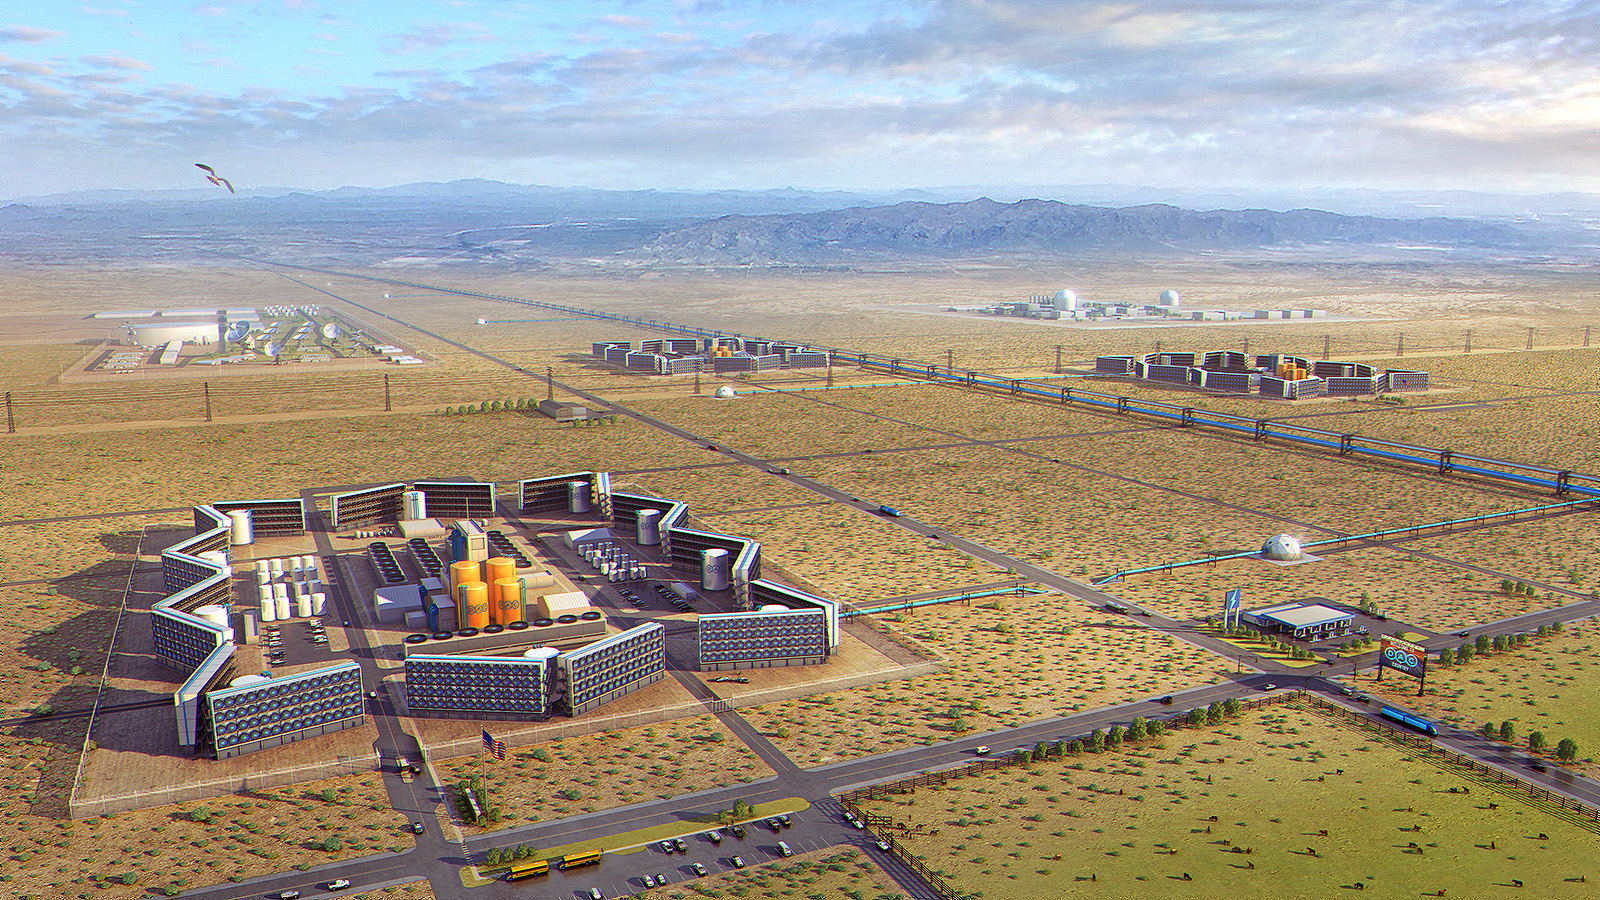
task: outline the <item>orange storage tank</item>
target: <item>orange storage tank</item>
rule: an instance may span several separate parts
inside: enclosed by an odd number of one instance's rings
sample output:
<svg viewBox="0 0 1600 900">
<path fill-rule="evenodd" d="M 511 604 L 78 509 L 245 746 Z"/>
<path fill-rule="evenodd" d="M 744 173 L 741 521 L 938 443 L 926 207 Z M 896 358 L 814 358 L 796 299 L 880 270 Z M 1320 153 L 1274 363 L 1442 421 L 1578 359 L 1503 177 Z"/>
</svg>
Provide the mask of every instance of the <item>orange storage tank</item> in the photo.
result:
<svg viewBox="0 0 1600 900">
<path fill-rule="evenodd" d="M 523 587 L 520 578 L 511 577 L 497 580 L 492 583 L 494 589 L 492 593 L 493 605 L 490 616 L 496 624 L 505 625 L 524 619 Z"/>
<path fill-rule="evenodd" d="M 451 564 L 449 572 L 451 595 L 457 595 L 461 586 L 465 584 L 482 581 L 479 562 L 468 560 L 461 560 Z"/>
<path fill-rule="evenodd" d="M 489 611 L 488 586 L 480 581 L 463 583 L 458 590 L 456 599 L 462 627 L 481 629 L 490 624 Z"/>
<path fill-rule="evenodd" d="M 501 556 L 495 556 L 488 559 L 486 563 L 486 574 L 483 580 L 489 584 L 493 584 L 502 579 L 516 577 L 516 569 L 514 561 L 509 558 Z"/>
</svg>

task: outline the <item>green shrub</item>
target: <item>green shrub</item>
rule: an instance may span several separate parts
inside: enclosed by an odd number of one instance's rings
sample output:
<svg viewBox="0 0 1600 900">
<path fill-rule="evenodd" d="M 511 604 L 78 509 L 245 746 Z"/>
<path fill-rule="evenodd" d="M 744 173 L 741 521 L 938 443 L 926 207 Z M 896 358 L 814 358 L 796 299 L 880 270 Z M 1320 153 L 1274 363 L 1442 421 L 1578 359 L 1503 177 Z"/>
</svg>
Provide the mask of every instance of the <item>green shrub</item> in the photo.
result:
<svg viewBox="0 0 1600 900">
<path fill-rule="evenodd" d="M 1148 721 L 1143 717 L 1136 717 L 1130 725 L 1127 734 L 1127 739 L 1131 741 L 1137 741 L 1144 740 L 1148 735 Z"/>
<path fill-rule="evenodd" d="M 1528 735 L 1527 740 L 1529 750 L 1536 753 L 1543 751 L 1546 747 L 1546 739 L 1542 732 L 1538 731 L 1534 731 Z"/>
<path fill-rule="evenodd" d="M 1578 754 L 1578 746 L 1575 740 L 1568 738 L 1564 738 L 1557 744 L 1556 754 L 1559 759 L 1566 762 L 1570 762 L 1576 759 Z"/>
</svg>

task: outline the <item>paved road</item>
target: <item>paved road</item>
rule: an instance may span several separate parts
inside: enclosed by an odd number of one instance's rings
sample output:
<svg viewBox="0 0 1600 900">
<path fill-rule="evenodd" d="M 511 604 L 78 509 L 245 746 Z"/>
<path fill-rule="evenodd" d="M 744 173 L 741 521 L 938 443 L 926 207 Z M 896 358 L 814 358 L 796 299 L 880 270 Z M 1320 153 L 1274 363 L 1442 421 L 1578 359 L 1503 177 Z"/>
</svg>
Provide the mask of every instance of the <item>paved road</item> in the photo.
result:
<svg viewBox="0 0 1600 900">
<path fill-rule="evenodd" d="M 638 829 L 676 823 L 687 836 L 688 853 L 667 855 L 656 849 L 608 857 L 601 867 L 552 875 L 536 883 L 539 896 L 580 898 L 594 885 L 612 897 L 641 890 L 643 874 L 665 874 L 672 884 L 693 879 L 691 863 L 700 862 L 713 872 L 729 867 L 736 852 L 752 865 L 775 858 L 777 835 L 752 827 L 744 842 L 725 839 L 720 846 L 692 835 L 701 830 L 692 820 L 731 807 L 736 799 L 757 803 L 800 797 L 812 805 L 781 838 L 798 851 L 850 842 L 876 853 L 867 834 L 843 826 L 834 796 L 838 791 L 970 761 L 980 744 L 1002 751 L 1079 735 L 1143 717 L 1170 716 L 1232 696 L 1252 696 L 1270 683 L 1281 689 L 1310 688 L 1338 701 L 1336 689 L 1321 677 L 1322 668 L 1294 671 L 1272 661 L 1256 660 L 1260 673 L 1243 674 L 1229 682 L 1181 692 L 1170 705 L 1146 700 L 928 745 L 908 748 L 808 770 L 794 766 L 734 712 L 724 723 L 767 760 L 777 774 L 764 780 L 516 828 L 458 843 L 439 831 L 433 811 L 442 800 L 431 769 L 410 785 L 386 773 L 385 782 L 393 807 L 427 824 L 413 852 L 348 861 L 311 872 L 280 874 L 246 883 L 191 892 L 191 896 L 240 899 L 299 888 L 307 898 L 317 896 L 315 886 L 336 878 L 350 878 L 357 890 L 427 876 L 439 898 L 528 896 L 528 888 L 499 882 L 468 892 L 457 877 L 458 868 L 491 848 L 526 843 L 545 848 L 593 840 Z M 827 500 L 872 515 L 931 540 L 940 540 L 970 555 L 1099 607 L 1115 597 L 908 516 L 881 516 L 877 504 L 792 473 L 778 476 Z M 1445 728 L 1439 743 L 1493 765 L 1520 766 L 1516 755 L 1471 733 Z M 339 616 L 354 622 L 364 621 L 323 531 L 315 532 Z M 379 751 L 420 758 L 415 740 L 404 732 L 385 699 L 375 712 Z M 1471 630 L 1496 633 L 1585 617 L 1600 605 L 1590 602 L 1535 613 Z M 1238 656 L 1237 648 L 1161 616 L 1129 617 L 1130 627 L 1156 627 L 1231 659 Z M 1590 804 L 1600 805 L 1600 784 L 1564 773 L 1517 772 Z M 701 437 L 566 384 L 561 387 L 601 409 L 625 415 L 680 439 L 706 445 Z M 381 675 L 363 629 L 352 630 L 353 650 L 371 684 Z M 905 869 L 877 854 L 910 897 L 933 899 L 926 885 Z M 515 365 L 340 297 L 336 298 L 512 369 Z M 718 450 L 734 463 L 769 470 L 775 462 L 726 448 Z M 708 693 L 698 679 L 674 672 L 692 690 Z M 1462 638 L 1441 636 L 1435 641 L 1445 647 Z M 1358 713 L 1375 716 L 1376 710 L 1351 703 Z"/>
</svg>

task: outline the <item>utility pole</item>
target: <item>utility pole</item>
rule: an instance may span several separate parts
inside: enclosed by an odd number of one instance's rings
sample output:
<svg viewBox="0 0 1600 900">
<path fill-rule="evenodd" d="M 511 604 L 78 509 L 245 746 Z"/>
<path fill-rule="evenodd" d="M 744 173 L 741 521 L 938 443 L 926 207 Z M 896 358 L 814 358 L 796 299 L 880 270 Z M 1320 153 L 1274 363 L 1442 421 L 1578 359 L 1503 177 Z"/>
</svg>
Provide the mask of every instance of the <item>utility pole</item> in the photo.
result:
<svg viewBox="0 0 1600 900">
<path fill-rule="evenodd" d="M 384 389 L 385 403 L 384 412 L 392 412 L 392 407 L 389 376 L 386 372 L 384 375 Z"/>
<path fill-rule="evenodd" d="M 834 387 L 834 377 L 832 363 L 832 354 L 830 353 L 828 357 L 827 366 L 827 377 L 826 386 L 830 388 Z"/>
<path fill-rule="evenodd" d="M 946 353 L 947 359 L 947 373 L 953 375 L 953 350 L 947 349 Z"/>
<path fill-rule="evenodd" d="M 5 399 L 7 426 L 7 433 L 15 433 L 15 428 L 12 407 L 12 396 L 10 391 L 5 392 Z"/>
<path fill-rule="evenodd" d="M 1584 330 L 1583 347 L 1587 349 L 1590 347 L 1590 325 L 1585 325 Z"/>
<path fill-rule="evenodd" d="M 1331 336 L 1325 334 L 1324 339 L 1323 361 L 1326 361 L 1330 359 L 1331 342 Z"/>
<path fill-rule="evenodd" d="M 1472 347 L 1472 330 L 1468 329 L 1466 332 L 1464 353 L 1470 354 Z"/>
<path fill-rule="evenodd" d="M 203 383 L 203 387 L 205 396 L 205 421 L 209 422 L 213 421 L 210 397 L 209 394 L 209 383 Z"/>
<path fill-rule="evenodd" d="M 547 366 L 546 378 L 547 382 L 547 399 L 553 400 L 553 373 L 552 368 Z"/>
<path fill-rule="evenodd" d="M 1055 352 L 1055 366 L 1054 370 L 1056 374 L 1062 374 L 1062 351 L 1063 349 L 1061 345 L 1056 345 Z"/>
<path fill-rule="evenodd" d="M 1404 356 L 1405 349 L 1404 340 L 1404 335 L 1402 332 L 1398 338 L 1397 356 Z"/>
<path fill-rule="evenodd" d="M 1534 329 L 1532 326 L 1527 329 L 1527 334 L 1526 349 L 1530 351 L 1533 349 Z"/>
</svg>

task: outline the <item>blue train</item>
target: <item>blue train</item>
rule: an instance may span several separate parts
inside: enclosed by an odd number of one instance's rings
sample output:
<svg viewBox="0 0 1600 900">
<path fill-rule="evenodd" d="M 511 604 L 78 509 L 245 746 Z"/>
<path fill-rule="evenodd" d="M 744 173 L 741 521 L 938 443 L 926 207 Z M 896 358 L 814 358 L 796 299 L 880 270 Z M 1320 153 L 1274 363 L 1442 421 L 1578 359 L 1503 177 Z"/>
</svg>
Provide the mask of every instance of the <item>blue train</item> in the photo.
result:
<svg viewBox="0 0 1600 900">
<path fill-rule="evenodd" d="M 1433 723 L 1423 718 L 1401 710 L 1385 706 L 1379 712 L 1382 717 L 1414 729 L 1430 736 L 1438 736 L 1438 730 Z"/>
</svg>

